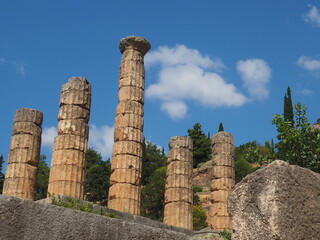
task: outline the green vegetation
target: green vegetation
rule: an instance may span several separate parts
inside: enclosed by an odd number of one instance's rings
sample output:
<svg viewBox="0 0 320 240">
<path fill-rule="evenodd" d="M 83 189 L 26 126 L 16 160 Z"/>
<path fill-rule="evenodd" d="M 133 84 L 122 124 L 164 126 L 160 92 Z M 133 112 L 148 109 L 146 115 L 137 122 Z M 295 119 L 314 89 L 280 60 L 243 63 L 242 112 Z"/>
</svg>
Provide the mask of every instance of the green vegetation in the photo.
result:
<svg viewBox="0 0 320 240">
<path fill-rule="evenodd" d="M 235 162 L 235 177 L 236 183 L 240 182 L 244 177 L 253 172 L 254 172 L 254 168 L 251 166 L 249 162 L 244 159 L 241 159 Z"/>
<path fill-rule="evenodd" d="M 231 240 L 232 239 L 232 235 L 230 231 L 229 233 L 229 231 L 225 229 L 226 230 L 221 231 L 219 235 L 221 237 L 225 239 L 226 240 Z"/>
<path fill-rule="evenodd" d="M 222 123 L 220 122 L 218 130 L 218 132 L 224 131 L 224 128 Z"/>
<path fill-rule="evenodd" d="M 5 176 L 2 171 L 3 164 L 4 162 L 3 157 L 4 156 L 0 155 L 0 194 L 2 194 L 4 181 Z"/>
<path fill-rule="evenodd" d="M 195 168 L 197 167 L 199 163 L 206 162 L 211 159 L 211 140 L 205 135 L 201 129 L 201 125 L 200 123 L 196 123 L 195 125 L 194 123 L 193 129 L 188 129 L 188 136 L 192 139 L 193 143 L 193 167 Z"/>
<path fill-rule="evenodd" d="M 202 229 L 208 226 L 207 222 L 206 221 L 207 218 L 205 210 L 199 205 L 194 205 L 193 208 L 193 230 L 195 230 L 197 231 Z"/>
<path fill-rule="evenodd" d="M 320 173 L 320 131 L 317 129 L 312 129 L 310 125 L 309 121 L 306 115 L 306 107 L 300 103 L 297 103 L 294 107 L 294 114 L 295 120 L 293 124 L 290 120 L 286 120 L 283 115 L 274 115 L 273 122 L 277 129 L 279 142 L 275 145 L 277 152 L 277 157 L 292 164 L 298 165 L 312 170 L 316 172 Z"/>
<path fill-rule="evenodd" d="M 291 95 L 291 91 L 289 86 L 287 89 L 287 92 L 284 97 L 284 107 L 283 116 L 285 121 L 287 121 L 291 122 L 292 126 L 294 123 L 294 116 L 292 102 Z"/>
<path fill-rule="evenodd" d="M 85 200 L 92 202 L 97 202 L 103 205 L 107 205 L 107 200 L 110 183 L 111 166 L 110 159 L 106 159 L 108 160 L 103 162 L 101 154 L 97 152 L 92 148 L 87 150 L 86 155 L 86 174 L 84 187 L 85 195 Z"/>
<path fill-rule="evenodd" d="M 37 181 L 37 191 L 36 196 L 37 200 L 42 199 L 47 197 L 47 192 L 49 179 L 50 169 L 45 161 L 46 157 L 45 155 L 40 155 L 38 168 Z"/>
</svg>

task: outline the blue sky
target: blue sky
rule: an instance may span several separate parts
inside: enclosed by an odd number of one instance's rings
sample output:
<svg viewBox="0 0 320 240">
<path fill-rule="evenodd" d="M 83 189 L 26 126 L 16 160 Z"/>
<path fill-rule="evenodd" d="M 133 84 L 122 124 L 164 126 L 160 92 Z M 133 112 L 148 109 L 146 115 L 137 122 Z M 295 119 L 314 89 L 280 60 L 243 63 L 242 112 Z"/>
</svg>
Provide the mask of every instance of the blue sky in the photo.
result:
<svg viewBox="0 0 320 240">
<path fill-rule="evenodd" d="M 118 45 L 121 38 L 132 35 L 142 36 L 150 41 L 152 48 L 145 57 L 146 75 L 144 134 L 147 139 L 160 146 L 166 147 L 170 137 L 187 134 L 187 129 L 192 127 L 194 123 L 200 122 L 204 131 L 213 134 L 217 131 L 220 122 L 224 123 L 224 129 L 234 135 L 236 145 L 255 140 L 263 144 L 265 140 L 276 139 L 276 131 L 272 123 L 272 114 L 282 113 L 283 99 L 287 86 L 291 86 L 293 102 L 301 102 L 307 106 L 309 119 L 313 124 L 320 115 L 319 105 L 320 77 L 320 1 L 292 1 L 287 0 L 251 1 L 247 0 L 231 1 L 204 0 L 200 1 L 148 1 L 144 0 L 134 1 L 53 1 L 43 0 L 19 1 L 13 0 L 0 2 L 0 77 L 1 81 L 0 110 L 0 129 L 1 135 L 0 152 L 7 161 L 14 112 L 19 108 L 34 108 L 44 112 L 42 153 L 47 155 L 49 163 L 51 156 L 52 140 L 56 131 L 60 88 L 72 76 L 85 76 L 92 85 L 92 97 L 89 145 L 102 153 L 105 158 L 111 154 L 115 110 L 117 103 L 117 77 L 121 56 Z"/>
</svg>

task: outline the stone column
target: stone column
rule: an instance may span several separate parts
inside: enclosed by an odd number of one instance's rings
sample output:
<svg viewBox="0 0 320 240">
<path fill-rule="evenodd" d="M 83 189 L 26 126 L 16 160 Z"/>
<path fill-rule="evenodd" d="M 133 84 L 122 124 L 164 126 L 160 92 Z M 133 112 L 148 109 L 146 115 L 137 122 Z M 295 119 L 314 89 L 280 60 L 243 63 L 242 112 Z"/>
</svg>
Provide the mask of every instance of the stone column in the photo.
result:
<svg viewBox="0 0 320 240">
<path fill-rule="evenodd" d="M 164 223 L 170 225 L 185 228 L 192 230 L 193 228 L 193 216 L 192 212 L 193 204 L 193 194 L 192 173 L 193 167 L 192 158 L 193 160 L 192 150 L 193 146 L 191 138 L 176 136 L 170 139 L 169 146 L 168 162 L 166 174 L 165 200 L 164 217 Z"/>
<path fill-rule="evenodd" d="M 131 36 L 120 40 L 119 46 L 122 56 L 119 74 L 118 89 L 118 105 L 116 109 L 116 114 L 114 128 L 114 140 L 110 181 L 111 186 L 109 190 L 108 205 L 109 208 L 134 214 L 140 214 L 141 178 L 142 151 L 143 133 L 143 124 L 144 84 L 144 68 L 143 57 L 151 47 L 150 43 L 145 38 Z"/>
<path fill-rule="evenodd" d="M 41 126 L 43 119 L 43 115 L 40 111 L 33 109 L 24 108 L 16 110 L 14 117 L 14 121 L 11 140 L 7 166 L 3 190 L 3 194 L 31 200 L 36 200 L 36 190 L 37 172 L 39 160 L 41 141 L 41 133 L 42 131 Z"/>
<path fill-rule="evenodd" d="M 210 208 L 210 213 L 208 219 L 208 223 L 210 224 L 211 228 L 215 230 L 232 229 L 231 218 L 227 210 L 227 199 L 235 184 L 234 156 L 234 143 L 233 136 L 229 133 L 223 131 L 219 132 L 212 137 L 212 147 L 213 167 L 211 171 L 211 200 L 212 204 Z"/>
<path fill-rule="evenodd" d="M 57 129 L 58 133 L 58 137 L 55 137 L 52 157 L 50 175 L 49 179 L 48 194 L 64 195 L 80 199 L 84 198 L 85 159 L 85 154 L 87 149 L 88 135 L 89 132 L 88 123 L 90 115 L 91 91 L 91 84 L 83 77 L 71 77 L 68 82 L 62 86 L 60 98 L 60 107 L 58 115 L 58 125 Z"/>
</svg>

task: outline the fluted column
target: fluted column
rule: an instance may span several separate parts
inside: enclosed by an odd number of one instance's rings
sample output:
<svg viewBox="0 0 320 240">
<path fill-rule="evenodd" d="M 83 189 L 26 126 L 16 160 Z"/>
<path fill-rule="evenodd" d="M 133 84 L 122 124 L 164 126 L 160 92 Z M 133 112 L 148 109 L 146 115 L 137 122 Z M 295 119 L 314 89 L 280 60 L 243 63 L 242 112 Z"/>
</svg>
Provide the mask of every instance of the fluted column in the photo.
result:
<svg viewBox="0 0 320 240">
<path fill-rule="evenodd" d="M 33 109 L 23 108 L 17 110 L 15 113 L 9 154 L 3 190 L 3 194 L 31 200 L 36 200 L 36 191 L 37 171 L 39 160 L 41 141 L 41 133 L 42 131 L 41 126 L 43 119 L 43 115 L 40 111 Z"/>
<path fill-rule="evenodd" d="M 210 212 L 209 216 L 208 221 L 212 229 L 219 230 L 227 229 L 232 230 L 231 218 L 227 210 L 227 199 L 230 193 L 235 185 L 234 152 L 234 143 L 233 136 L 229 133 L 223 131 L 219 132 L 212 137 L 212 146 L 213 166 L 211 174 L 211 200 L 212 204 L 210 208 Z"/>
<path fill-rule="evenodd" d="M 85 155 L 87 148 L 89 128 L 88 127 L 88 123 L 90 115 L 91 93 L 91 85 L 84 77 L 71 77 L 68 82 L 62 86 L 60 98 L 60 107 L 58 115 L 58 125 L 57 129 L 58 133 L 58 137 L 55 137 L 52 157 L 50 175 L 49 179 L 48 194 L 64 195 L 80 199 L 84 199 Z"/>
<path fill-rule="evenodd" d="M 151 47 L 150 43 L 145 38 L 131 36 L 120 40 L 119 48 L 122 54 L 122 58 L 120 67 L 118 85 L 118 104 L 116 111 L 114 130 L 114 140 L 110 181 L 111 186 L 109 190 L 108 205 L 109 208 L 134 214 L 140 214 L 141 182 L 142 149 L 143 135 L 143 124 L 144 84 L 144 66 L 143 57 Z"/>
<path fill-rule="evenodd" d="M 193 169 L 192 158 L 193 160 L 192 151 L 193 146 L 191 138 L 176 136 L 170 139 L 169 145 L 168 162 L 166 174 L 165 200 L 164 217 L 164 223 L 193 230 L 193 217 L 192 212 L 193 196 L 192 171 Z"/>
</svg>

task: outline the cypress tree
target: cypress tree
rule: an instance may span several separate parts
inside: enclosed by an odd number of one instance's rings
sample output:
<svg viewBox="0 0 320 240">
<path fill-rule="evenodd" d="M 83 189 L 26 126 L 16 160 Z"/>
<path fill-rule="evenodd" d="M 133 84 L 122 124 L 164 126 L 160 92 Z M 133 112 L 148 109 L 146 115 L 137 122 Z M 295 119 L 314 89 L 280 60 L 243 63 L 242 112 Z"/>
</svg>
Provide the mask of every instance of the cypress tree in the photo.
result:
<svg viewBox="0 0 320 240">
<path fill-rule="evenodd" d="M 291 95 L 291 91 L 289 86 L 288 85 L 287 91 L 284 97 L 284 109 L 283 116 L 285 121 L 290 121 L 292 124 L 293 126 L 294 122 L 294 118 L 292 102 Z"/>
<path fill-rule="evenodd" d="M 224 128 L 222 123 L 220 122 L 218 130 L 218 132 L 224 131 Z"/>
</svg>

